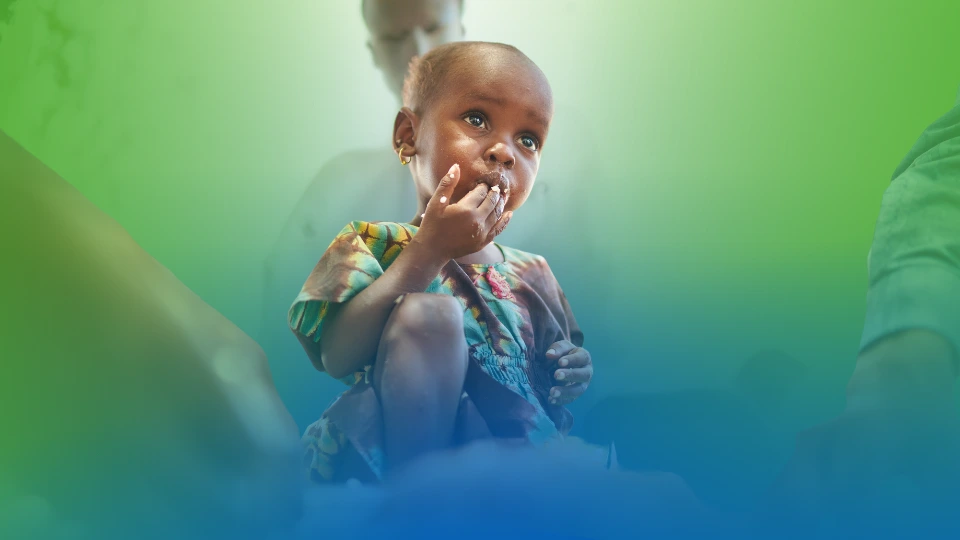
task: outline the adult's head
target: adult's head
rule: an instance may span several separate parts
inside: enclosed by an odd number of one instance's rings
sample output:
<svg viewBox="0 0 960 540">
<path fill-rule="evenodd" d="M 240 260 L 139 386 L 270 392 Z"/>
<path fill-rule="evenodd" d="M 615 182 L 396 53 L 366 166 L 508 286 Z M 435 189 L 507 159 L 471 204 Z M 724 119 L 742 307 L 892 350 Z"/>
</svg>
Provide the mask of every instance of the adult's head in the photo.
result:
<svg viewBox="0 0 960 540">
<path fill-rule="evenodd" d="M 404 81 L 409 63 L 414 57 L 422 56 L 435 47 L 444 44 L 462 40 L 464 36 L 464 28 L 462 22 L 463 0 L 362 0 L 361 5 L 363 18 L 369 31 L 368 47 L 375 63 L 392 93 L 400 102 Z"/>
</svg>

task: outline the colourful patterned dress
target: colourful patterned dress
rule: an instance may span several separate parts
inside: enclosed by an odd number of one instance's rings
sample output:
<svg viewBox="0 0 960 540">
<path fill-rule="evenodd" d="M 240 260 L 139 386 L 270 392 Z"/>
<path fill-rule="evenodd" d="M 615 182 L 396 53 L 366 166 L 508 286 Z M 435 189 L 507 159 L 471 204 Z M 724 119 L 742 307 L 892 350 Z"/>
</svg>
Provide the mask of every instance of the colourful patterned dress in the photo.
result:
<svg viewBox="0 0 960 540">
<path fill-rule="evenodd" d="M 543 257 L 498 245 L 506 260 L 493 264 L 459 264 L 451 260 L 424 292 L 455 296 L 464 307 L 464 333 L 471 360 L 457 417 L 456 438 L 458 444 L 485 437 L 519 439 L 535 445 L 564 436 L 572 427 L 573 417 L 566 408 L 548 403 L 549 388 L 556 385 L 552 377 L 555 366 L 544 357 L 552 343 L 565 339 L 580 347 L 584 339 L 561 288 Z M 317 369 L 323 370 L 319 347 L 320 331 L 329 303 L 345 303 L 381 276 L 419 229 L 414 225 L 382 222 L 353 222 L 342 230 L 319 261 L 290 310 L 288 323 Z M 381 479 L 384 465 L 382 416 L 379 400 L 372 384 L 371 365 L 363 370 L 343 380 L 349 387 L 304 434 L 305 462 L 312 480 L 319 482 L 340 482 L 352 477 L 365 481 Z"/>
</svg>

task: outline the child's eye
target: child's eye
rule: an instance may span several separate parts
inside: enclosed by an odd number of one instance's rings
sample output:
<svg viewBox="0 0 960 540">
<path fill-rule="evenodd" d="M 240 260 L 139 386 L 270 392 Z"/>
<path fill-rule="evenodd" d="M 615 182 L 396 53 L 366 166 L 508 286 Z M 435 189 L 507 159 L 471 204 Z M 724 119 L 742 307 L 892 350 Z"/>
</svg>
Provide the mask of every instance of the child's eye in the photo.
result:
<svg viewBox="0 0 960 540">
<path fill-rule="evenodd" d="M 484 117 L 476 113 L 470 113 L 463 118 L 473 126 L 479 128 L 484 127 L 485 123 Z"/>
<path fill-rule="evenodd" d="M 524 135 L 519 138 L 519 142 L 525 147 L 531 150 L 535 151 L 539 149 L 539 142 L 533 137 L 528 135 Z"/>
</svg>

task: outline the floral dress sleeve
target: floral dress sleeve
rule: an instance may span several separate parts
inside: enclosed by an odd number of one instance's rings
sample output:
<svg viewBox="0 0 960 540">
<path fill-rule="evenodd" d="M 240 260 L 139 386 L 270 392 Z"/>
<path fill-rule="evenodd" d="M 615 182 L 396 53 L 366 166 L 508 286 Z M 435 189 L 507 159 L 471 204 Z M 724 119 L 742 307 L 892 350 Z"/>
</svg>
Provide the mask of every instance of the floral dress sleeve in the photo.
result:
<svg viewBox="0 0 960 540">
<path fill-rule="evenodd" d="M 288 312 L 288 324 L 301 343 L 316 369 L 324 371 L 320 353 L 321 328 L 331 305 L 347 302 L 381 276 L 412 237 L 415 230 L 409 225 L 394 223 L 373 223 L 357 221 L 349 224 L 335 238 L 317 264 Z M 363 377 L 365 372 L 361 371 L 341 379 L 347 384 L 354 384 Z"/>
</svg>

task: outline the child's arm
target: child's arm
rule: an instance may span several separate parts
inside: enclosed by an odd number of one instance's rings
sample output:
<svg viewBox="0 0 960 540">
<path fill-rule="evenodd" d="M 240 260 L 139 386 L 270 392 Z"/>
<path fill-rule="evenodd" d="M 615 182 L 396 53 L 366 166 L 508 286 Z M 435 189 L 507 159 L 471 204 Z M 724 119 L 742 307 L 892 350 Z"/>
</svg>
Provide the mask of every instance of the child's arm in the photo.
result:
<svg viewBox="0 0 960 540">
<path fill-rule="evenodd" d="M 506 226 L 512 213 L 507 212 L 497 219 L 495 210 L 499 201 L 499 193 L 492 191 L 484 184 L 480 184 L 455 204 L 448 204 L 460 177 L 460 168 L 455 164 L 439 183 L 437 190 L 427 206 L 422 226 L 413 239 L 383 274 L 351 300 L 341 304 L 330 306 L 321 330 L 320 351 L 323 367 L 332 377 L 341 378 L 361 369 L 375 360 L 381 333 L 398 297 L 406 293 L 423 292 L 438 274 L 444 265 L 452 259 L 478 251 L 493 240 Z"/>
<path fill-rule="evenodd" d="M 416 236 L 383 275 L 352 299 L 342 304 L 330 304 L 321 332 L 321 358 L 324 369 L 333 377 L 338 379 L 360 370 L 375 358 L 381 333 L 398 297 L 404 294 L 424 291 L 436 276 L 447 261 L 428 247 L 416 241 Z"/>
</svg>

